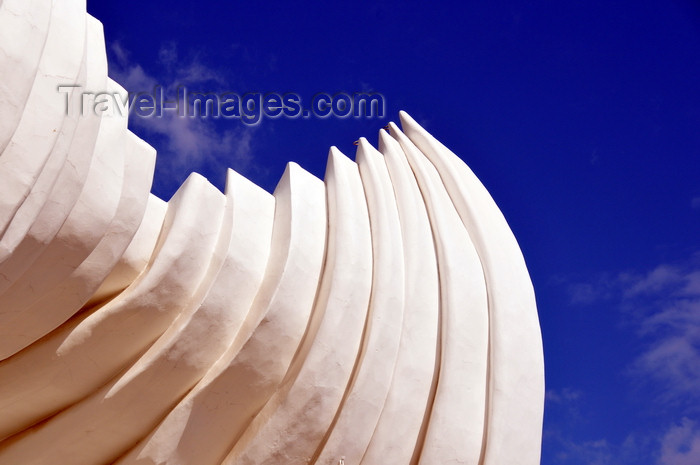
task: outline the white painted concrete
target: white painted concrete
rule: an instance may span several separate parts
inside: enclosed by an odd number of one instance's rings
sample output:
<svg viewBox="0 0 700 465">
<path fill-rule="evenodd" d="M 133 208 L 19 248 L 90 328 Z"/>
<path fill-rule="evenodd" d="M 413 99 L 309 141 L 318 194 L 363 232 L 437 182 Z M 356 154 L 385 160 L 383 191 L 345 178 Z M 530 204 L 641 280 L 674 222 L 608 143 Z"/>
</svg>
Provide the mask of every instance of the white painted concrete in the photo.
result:
<svg viewBox="0 0 700 465">
<path fill-rule="evenodd" d="M 108 77 L 102 26 L 85 12 L 84 0 L 0 0 L 0 464 L 227 464 L 344 465 L 409 464 L 536 465 L 539 461 L 544 390 L 542 348 L 533 290 L 518 243 L 488 192 L 464 163 L 405 113 L 400 114 L 403 131 L 393 124 L 379 133 L 379 151 L 362 137 L 354 163 L 335 148 L 330 150 L 324 183 L 291 162 L 272 196 L 233 171 L 229 171 L 224 195 L 198 174 L 192 174 L 168 203 L 150 194 L 156 151 L 128 130 L 125 116 L 65 113 L 66 97 L 76 104 L 83 90 L 126 92 Z M 82 85 L 77 92 L 58 93 L 57 85 Z"/>
</svg>

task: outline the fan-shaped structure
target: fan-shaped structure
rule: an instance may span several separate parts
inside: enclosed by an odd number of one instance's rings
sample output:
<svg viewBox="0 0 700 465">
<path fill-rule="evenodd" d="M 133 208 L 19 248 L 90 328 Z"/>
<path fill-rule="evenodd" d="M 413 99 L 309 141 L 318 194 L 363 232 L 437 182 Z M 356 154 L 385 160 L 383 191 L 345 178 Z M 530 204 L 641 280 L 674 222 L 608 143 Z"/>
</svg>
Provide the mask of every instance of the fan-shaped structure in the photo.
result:
<svg viewBox="0 0 700 465">
<path fill-rule="evenodd" d="M 532 287 L 519 247 L 497 206 L 468 167 L 406 114 L 401 114 L 402 131 L 394 124 L 379 133 L 378 150 L 361 138 L 354 162 L 331 147 L 324 182 L 291 162 L 272 196 L 231 170 L 223 193 L 194 173 L 167 204 L 150 193 L 155 151 L 128 130 L 125 116 L 65 113 L 65 98 L 77 100 L 80 92 L 58 93 L 56 88 L 73 82 L 84 90 L 126 92 L 108 77 L 101 23 L 86 14 L 84 0 L 0 0 L 0 464 L 320 464 L 535 465 L 539 460 L 543 397 L 542 347 Z"/>
</svg>

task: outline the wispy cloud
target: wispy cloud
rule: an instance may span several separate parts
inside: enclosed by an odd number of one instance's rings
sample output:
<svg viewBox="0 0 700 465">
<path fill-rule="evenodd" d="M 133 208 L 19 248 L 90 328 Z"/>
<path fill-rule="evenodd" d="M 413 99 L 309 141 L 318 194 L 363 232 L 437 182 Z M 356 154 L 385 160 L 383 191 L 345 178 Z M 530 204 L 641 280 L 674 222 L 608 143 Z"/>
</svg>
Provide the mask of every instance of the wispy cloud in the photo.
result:
<svg viewBox="0 0 700 465">
<path fill-rule="evenodd" d="M 681 406 L 689 413 L 697 413 L 700 409 L 700 289 L 700 268 L 695 260 L 691 259 L 689 263 L 663 264 L 644 274 L 638 275 L 625 274 L 621 279 L 622 304 L 627 318 L 636 328 L 643 346 L 642 352 L 631 365 L 630 372 L 644 386 L 656 388 L 657 393 L 656 400 L 662 404 L 671 404 Z"/>
<path fill-rule="evenodd" d="M 160 117 L 139 118 L 132 115 L 130 122 L 160 152 L 156 175 L 163 179 L 184 179 L 183 172 L 198 171 L 223 173 L 228 166 L 244 174 L 251 166 L 254 135 L 258 129 L 231 122 L 226 126 L 213 120 L 205 118 L 179 117 L 175 111 L 164 111 Z M 150 64 L 148 70 L 132 60 L 131 55 L 118 41 L 110 44 L 110 76 L 131 93 L 152 92 L 155 86 L 160 85 L 167 96 L 175 96 L 179 85 L 198 91 L 225 87 L 226 81 L 219 71 L 202 63 L 196 55 L 183 58 L 175 42 L 164 43 L 159 50 L 157 63 Z"/>
<path fill-rule="evenodd" d="M 661 442 L 661 454 L 659 460 L 659 465 L 696 465 L 700 464 L 700 427 L 697 423 L 687 418 L 683 418 L 680 424 L 674 425 L 665 433 Z"/>
<path fill-rule="evenodd" d="M 635 299 L 640 298 L 666 301 L 670 298 L 685 295 L 700 295 L 700 258 L 696 254 L 683 263 L 661 264 L 645 272 L 627 271 L 615 273 L 605 272 L 588 281 L 582 282 L 569 282 L 563 279 L 557 280 L 567 287 L 570 303 L 574 305 L 587 305 L 605 301 L 615 301 L 627 308 L 632 304 L 636 304 Z"/>
<path fill-rule="evenodd" d="M 580 399 L 582 395 L 581 391 L 567 387 L 559 390 L 548 389 L 545 394 L 545 400 L 549 403 L 565 404 Z"/>
<path fill-rule="evenodd" d="M 232 167 L 240 170 L 246 168 L 252 160 L 251 151 L 252 138 L 254 129 L 239 128 L 220 131 L 198 119 L 177 117 L 170 115 L 160 118 L 152 118 L 145 120 L 136 119 L 137 124 L 148 132 L 164 136 L 167 142 L 166 148 L 169 154 L 174 154 L 176 157 L 169 157 L 169 161 L 175 168 L 201 165 L 201 161 L 208 161 L 210 165 L 215 164 L 219 169 L 225 162 L 234 163 Z"/>
<path fill-rule="evenodd" d="M 611 298 L 614 292 L 614 287 L 615 278 L 605 275 L 601 275 L 593 282 L 589 282 L 567 283 L 567 290 L 571 303 L 575 305 L 586 305 Z"/>
<path fill-rule="evenodd" d="M 658 465 L 700 465 L 700 425 L 690 419 L 700 414 L 700 254 L 695 253 L 684 260 L 671 263 L 664 263 L 644 271 L 630 271 L 601 274 L 590 281 L 566 284 L 571 305 L 581 307 L 603 305 L 619 309 L 620 322 L 637 336 L 637 354 L 628 363 L 626 374 L 637 393 L 637 397 L 649 403 L 649 415 L 658 417 L 659 427 L 653 430 L 632 431 L 623 444 L 616 445 L 602 438 L 598 440 L 573 441 L 570 435 L 560 434 L 557 444 L 561 451 L 560 463 L 572 464 L 585 463 L 639 463 L 632 459 L 636 455 Z M 571 415 L 578 400 L 584 393 L 566 395 L 566 391 L 547 391 L 548 405 L 568 405 L 563 415 Z M 578 454 L 587 459 L 579 461 L 572 459 Z M 569 392 L 579 392 L 569 388 Z"/>
<path fill-rule="evenodd" d="M 566 439 L 560 439 L 561 449 L 556 458 L 562 463 L 570 464 L 603 465 L 613 465 L 613 461 L 614 453 L 610 444 L 604 439 L 590 441 L 578 442 Z"/>
<path fill-rule="evenodd" d="M 629 273 L 621 273 L 617 278 L 625 299 L 628 299 L 636 297 L 654 295 L 668 290 L 684 279 L 682 272 L 677 266 L 663 264 L 644 274 L 640 275 Z"/>
<path fill-rule="evenodd" d="M 645 272 L 626 272 L 602 275 L 588 283 L 575 283 L 568 286 L 571 303 L 575 305 L 591 305 L 606 302 L 620 308 L 624 324 L 633 327 L 640 340 L 642 350 L 629 367 L 629 372 L 642 386 L 655 388 L 658 393 L 656 400 L 662 403 L 683 403 L 696 411 L 700 411 L 700 259 L 695 255 L 682 262 L 661 264 Z"/>
<path fill-rule="evenodd" d="M 577 441 L 557 431 L 555 432 L 550 431 L 546 439 L 557 451 L 548 459 L 548 463 L 560 465 L 638 465 L 642 463 L 648 464 L 653 463 L 654 447 L 653 441 L 647 437 L 642 437 L 634 433 L 627 435 L 621 443 L 615 444 L 603 438 L 588 440 Z M 663 462 L 658 465 L 668 465 Z"/>
<path fill-rule="evenodd" d="M 650 437 L 633 433 L 628 434 L 621 443 L 617 443 L 599 435 L 594 431 L 586 436 L 574 435 L 571 431 L 587 430 L 581 426 L 589 426 L 588 411 L 586 407 L 591 402 L 583 391 L 569 387 L 559 389 L 548 389 L 545 394 L 546 416 L 550 418 L 543 435 L 543 463 L 554 465 L 634 465 L 647 462 L 653 452 L 655 445 Z"/>
<path fill-rule="evenodd" d="M 110 76 L 112 76 L 130 92 L 148 92 L 152 90 L 152 86 L 158 84 L 169 90 L 174 89 L 179 85 L 226 84 L 226 79 L 219 70 L 202 63 L 198 55 L 189 54 L 185 57 L 181 56 L 176 42 L 168 42 L 161 45 L 159 49 L 157 63 L 152 63 L 147 73 L 140 64 L 134 62 L 129 51 L 125 49 L 121 42 L 116 41 L 110 44 L 111 57 L 115 59 L 110 62 Z M 156 80 L 155 74 L 159 75 Z"/>
</svg>

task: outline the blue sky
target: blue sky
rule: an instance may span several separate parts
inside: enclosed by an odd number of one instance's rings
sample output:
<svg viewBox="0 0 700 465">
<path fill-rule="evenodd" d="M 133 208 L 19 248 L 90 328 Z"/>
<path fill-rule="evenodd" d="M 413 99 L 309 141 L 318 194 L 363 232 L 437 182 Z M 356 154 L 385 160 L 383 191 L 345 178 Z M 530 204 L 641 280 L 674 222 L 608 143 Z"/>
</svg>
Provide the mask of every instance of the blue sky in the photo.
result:
<svg viewBox="0 0 700 465">
<path fill-rule="evenodd" d="M 700 465 L 700 5 L 695 1 L 439 2 L 428 5 L 411 2 L 336 3 L 184 1 L 117 2 L 91 0 L 87 10 L 104 23 L 111 75 L 131 92 L 150 91 L 156 83 L 171 91 L 178 83 L 202 92 L 295 92 L 307 100 L 319 92 L 380 92 L 386 100 L 384 118 L 268 118 L 253 126 L 232 119 L 194 118 L 131 118 L 130 127 L 159 151 L 154 192 L 167 200 L 191 170 L 200 172 L 222 189 L 228 165 L 271 191 L 290 159 L 322 178 L 329 146 L 333 145 L 352 157 L 355 142 L 361 135 L 376 143 L 377 131 L 405 110 L 468 163 L 497 201 L 521 245 L 535 286 L 544 341 L 547 390 L 542 465 L 624 464 Z"/>
</svg>

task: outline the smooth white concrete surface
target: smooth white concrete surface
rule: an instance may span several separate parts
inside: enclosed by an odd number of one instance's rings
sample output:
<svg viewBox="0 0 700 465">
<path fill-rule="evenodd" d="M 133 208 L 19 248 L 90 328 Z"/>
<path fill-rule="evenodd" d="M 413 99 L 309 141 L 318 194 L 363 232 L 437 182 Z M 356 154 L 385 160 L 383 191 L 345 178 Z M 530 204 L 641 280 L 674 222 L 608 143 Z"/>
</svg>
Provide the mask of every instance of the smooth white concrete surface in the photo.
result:
<svg viewBox="0 0 700 465">
<path fill-rule="evenodd" d="M 6 381 L 0 385 L 0 398 L 3 414 L 0 418 L 0 433 L 16 431 L 64 408 L 98 389 L 136 359 L 151 344 L 155 341 L 188 304 L 206 273 L 221 222 L 225 197 L 201 176 L 192 174 L 169 203 L 163 231 L 156 247 L 153 259 L 144 273 L 116 299 L 111 300 L 100 307 L 78 315 L 38 342 L 0 363 L 0 378 Z M 0 444 L 0 462 L 2 464 L 6 445 Z"/>
<path fill-rule="evenodd" d="M 251 464 L 271 464 L 281 463 L 298 465 L 310 463 L 317 448 L 323 439 L 343 398 L 359 351 L 366 319 L 371 287 L 372 267 L 371 239 L 366 200 L 357 166 L 333 146 L 329 154 L 325 178 L 328 210 L 328 243 L 323 274 L 314 312 L 320 321 L 312 338 L 307 336 L 308 342 L 299 354 L 300 366 L 298 372 L 289 374 L 286 381 L 257 415 L 222 463 Z M 271 449 L 270 444 L 278 445 Z"/>
<path fill-rule="evenodd" d="M 363 458 L 365 463 L 382 463 L 389 456 L 394 463 L 408 464 L 416 462 L 420 453 L 428 418 L 425 414 L 433 402 L 437 381 L 438 372 L 435 368 L 439 363 L 439 290 L 435 249 L 426 208 L 419 189 L 409 165 L 398 143 L 382 130 L 379 134 L 379 148 L 385 159 L 395 193 L 401 225 L 405 270 L 405 303 L 403 325 L 399 350 L 390 390 L 382 413 Z"/>
<path fill-rule="evenodd" d="M 452 204 L 435 168 L 406 137 L 391 124 L 392 131 L 398 139 L 414 171 L 425 200 L 433 231 L 438 261 L 440 292 L 441 344 L 441 357 L 437 389 L 430 416 L 430 420 L 419 463 L 479 464 L 484 433 L 487 385 L 488 325 L 488 306 L 485 283 L 480 261 L 469 235 Z"/>
<path fill-rule="evenodd" d="M 356 369 L 345 397 L 327 435 L 314 459 L 320 463 L 332 462 L 343 455 L 350 463 L 359 463 L 366 449 L 383 408 L 391 382 L 399 346 L 403 319 L 405 278 L 401 232 L 396 202 L 386 166 L 381 155 L 362 137 L 356 155 L 367 202 L 372 240 L 373 265 L 372 288 L 365 331 Z"/>
<path fill-rule="evenodd" d="M 540 459 L 541 430 L 544 396 L 543 350 L 533 288 L 521 251 L 505 219 L 486 189 L 464 162 L 421 127 L 406 112 L 400 112 L 401 121 L 406 133 L 436 167 L 476 247 L 483 266 L 489 299 L 490 339 L 489 421 L 484 463 L 496 465 L 504 463 L 538 463 Z"/>
<path fill-rule="evenodd" d="M 0 101 L 4 103 L 0 108 L 0 154 L 4 151 L 22 116 L 37 70 L 47 36 L 53 3 L 48 4 L 43 0 L 3 0 L 0 4 L 0 42 L 3 52 L 0 56 Z"/>
<path fill-rule="evenodd" d="M 75 204 L 63 221 L 48 214 L 49 226 L 37 221 L 9 259 L 0 266 L 0 270 L 11 279 L 18 274 L 22 274 L 0 296 L 0 327 L 2 331 L 0 339 L 0 359 L 8 357 L 46 333 L 71 315 L 57 315 L 53 318 L 45 318 L 42 312 L 36 313 L 25 310 L 34 301 L 69 275 L 85 260 L 109 231 L 109 227 L 115 217 L 125 182 L 131 186 L 126 188 L 138 189 L 140 183 L 125 178 L 125 145 L 128 141 L 127 137 L 126 120 L 122 118 L 107 118 L 100 128 L 93 158 L 86 182 Z M 137 164 L 140 154 L 133 154 L 132 164 Z M 57 224 L 59 228 L 54 236 L 48 239 Z M 145 170 L 152 171 L 152 166 L 145 165 Z M 118 91 L 115 83 L 111 89 Z M 155 161 L 151 155 L 151 165 Z"/>
<path fill-rule="evenodd" d="M 66 98 L 79 103 L 82 91 L 109 91 L 125 97 L 125 90 L 108 78 L 102 26 L 85 12 L 84 0 L 0 0 L 0 464 L 339 465 L 413 464 L 532 465 L 539 463 L 544 392 L 542 346 L 532 285 L 518 243 L 490 195 L 464 162 L 404 113 L 400 114 L 403 131 L 394 124 L 379 132 L 379 151 L 361 137 L 355 162 L 331 147 L 324 182 L 290 162 L 273 196 L 229 169 L 224 194 L 198 174 L 192 174 L 168 203 L 150 194 L 156 151 L 128 130 L 126 117 L 108 113 L 65 113 Z M 57 86 L 81 85 L 77 91 L 58 93 Z"/>
<path fill-rule="evenodd" d="M 326 233 L 326 212 L 324 186 L 321 182 L 291 162 L 275 191 L 275 209 L 269 260 L 264 279 L 250 308 L 248 318 L 253 324 L 241 329 L 226 353 L 145 441 L 117 463 L 219 463 L 283 379 L 306 328 L 316 294 L 324 257 Z M 207 441 L 198 440 L 201 434 Z"/>
<path fill-rule="evenodd" d="M 50 155 L 59 136 L 70 137 L 73 125 L 69 124 L 65 131 L 62 126 L 67 117 L 65 110 L 65 95 L 57 92 L 58 86 L 67 83 L 84 85 L 84 81 L 79 81 L 79 73 L 83 62 L 86 32 L 86 23 L 85 2 L 78 0 L 57 0 L 53 5 L 46 41 L 28 98 L 21 112 L 21 118 L 10 139 L 2 142 L 4 149 L 0 157 L 0 231 L 4 230 L 12 217 L 28 194 Z M 50 2 L 43 2 L 43 5 L 36 5 L 34 10 L 48 7 Z M 5 257 L 5 250 L 0 246 L 0 261 Z M 56 155 L 65 157 L 65 151 Z"/>
<path fill-rule="evenodd" d="M 66 115 L 56 141 L 47 160 L 25 199 L 18 208 L 4 232 L 0 241 L 0 250 L 13 252 L 14 259 L 23 254 L 13 251 L 21 241 L 26 240 L 29 227 L 34 234 L 43 225 L 48 228 L 46 232 L 33 238 L 40 244 L 48 242 L 51 234 L 56 232 L 61 223 L 76 201 L 84 183 L 93 153 L 101 119 L 93 112 L 82 115 L 78 112 L 72 112 Z M 86 41 L 77 83 L 84 85 L 86 90 L 94 91 L 105 88 L 107 67 L 102 30 L 102 25 L 92 17 L 85 15 L 87 22 Z M 70 96 L 72 106 L 80 106 L 80 92 L 74 92 Z M 65 107 L 67 103 L 58 101 L 51 102 L 53 111 Z M 50 198 L 62 198 L 61 202 L 46 202 Z M 6 289 L 6 283 L 0 283 L 0 289 Z M 48 217 L 51 225 L 45 224 Z"/>
<path fill-rule="evenodd" d="M 116 295 L 128 287 L 146 268 L 151 258 L 162 227 L 167 210 L 167 203 L 150 193 L 147 197 L 146 209 L 137 231 L 126 249 L 99 287 L 90 298 L 85 307 L 91 307 L 112 296 Z"/>
<path fill-rule="evenodd" d="M 53 149 L 50 157 L 27 196 L 15 212 L 0 239 L 0 274 L 5 278 L 0 280 L 0 294 L 12 285 L 22 271 L 26 270 L 45 245 L 49 243 L 58 231 L 75 204 L 83 188 L 90 168 L 101 119 L 94 114 L 88 114 L 80 118 L 76 114 L 70 119 L 77 122 L 74 133 L 70 137 L 60 137 Z M 84 59 L 81 70 L 86 72 L 84 81 L 87 89 L 104 89 L 106 84 L 107 63 L 101 24 L 93 18 L 88 17 L 88 26 Z M 62 106 L 66 103 L 55 101 L 53 106 Z M 60 198 L 60 202 L 46 201 L 50 199 Z M 75 93 L 72 98 L 79 99 L 79 94 Z M 69 148 L 65 147 L 65 143 L 70 143 Z"/>
<path fill-rule="evenodd" d="M 32 332 L 28 329 L 24 330 L 25 338 L 34 333 L 34 339 L 38 339 L 57 327 L 80 310 L 92 296 L 96 295 L 97 290 L 122 256 L 137 230 L 143 217 L 147 202 L 155 163 L 155 151 L 130 132 L 125 139 L 125 167 L 123 188 L 116 212 L 102 238 L 89 255 L 69 274 L 59 277 L 60 283 L 51 289 L 34 298 L 31 305 L 22 310 L 22 315 L 34 315 L 40 323 L 35 324 Z M 30 294 L 35 293 L 36 285 Z"/>
</svg>

